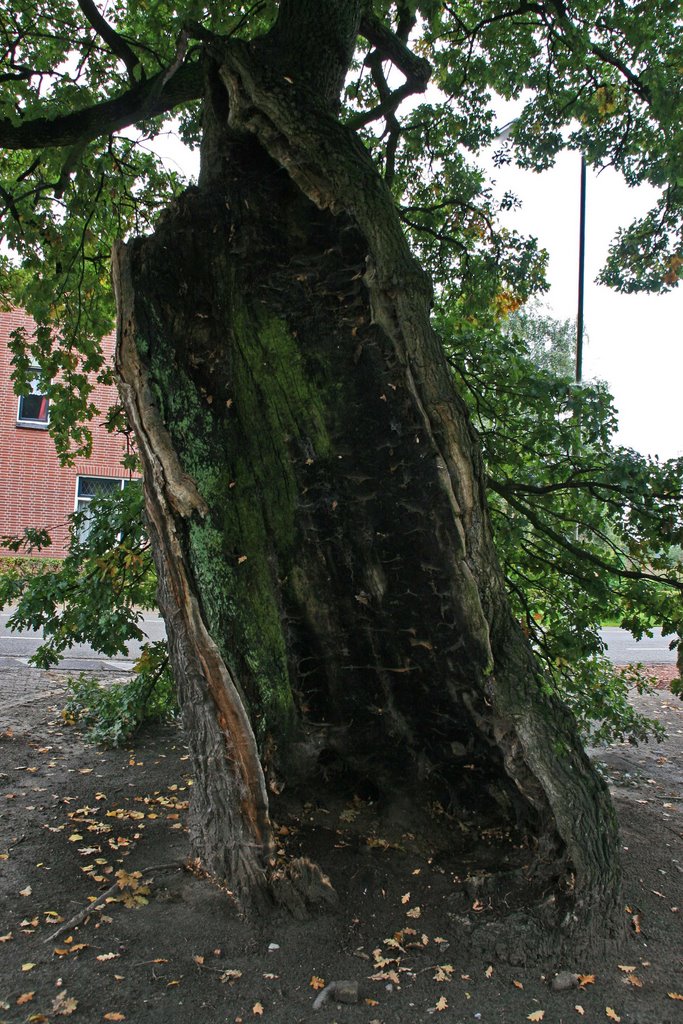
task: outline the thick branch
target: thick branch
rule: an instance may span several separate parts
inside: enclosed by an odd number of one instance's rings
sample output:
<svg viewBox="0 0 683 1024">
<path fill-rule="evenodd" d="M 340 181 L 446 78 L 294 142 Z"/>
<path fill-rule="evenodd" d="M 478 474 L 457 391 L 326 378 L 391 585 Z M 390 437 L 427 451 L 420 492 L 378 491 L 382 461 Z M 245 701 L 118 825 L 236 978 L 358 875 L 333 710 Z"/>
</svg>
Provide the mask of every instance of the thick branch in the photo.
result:
<svg viewBox="0 0 683 1024">
<path fill-rule="evenodd" d="M 78 0 L 79 7 L 90 24 L 105 42 L 109 48 L 125 65 L 132 83 L 144 78 L 144 71 L 140 61 L 129 45 L 106 20 L 100 12 L 93 0 Z M 136 77 L 136 68 L 140 69 Z"/>
<path fill-rule="evenodd" d="M 6 118 L 0 119 L 0 148 L 11 150 L 25 150 L 66 147 L 88 142 L 121 130 L 139 121 L 168 112 L 178 106 L 201 97 L 203 84 L 201 67 L 197 64 L 189 64 L 182 67 L 165 82 L 166 69 L 148 80 L 117 97 L 72 113 L 52 118 L 40 117 L 17 124 Z"/>
</svg>

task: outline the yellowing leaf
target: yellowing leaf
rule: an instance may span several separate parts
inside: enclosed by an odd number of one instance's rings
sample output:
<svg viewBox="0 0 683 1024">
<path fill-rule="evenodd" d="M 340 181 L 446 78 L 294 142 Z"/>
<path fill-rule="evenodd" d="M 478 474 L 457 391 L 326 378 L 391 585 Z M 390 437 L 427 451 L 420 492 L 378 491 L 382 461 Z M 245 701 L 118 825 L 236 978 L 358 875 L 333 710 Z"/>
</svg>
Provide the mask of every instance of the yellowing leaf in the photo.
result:
<svg viewBox="0 0 683 1024">
<path fill-rule="evenodd" d="M 31 962 L 27 962 L 22 964 L 21 968 L 22 972 L 27 972 L 33 969 L 36 965 L 36 964 Z"/>
<path fill-rule="evenodd" d="M 74 1013 L 78 1005 L 78 1000 L 68 996 L 66 990 L 61 990 L 52 1002 L 52 1010 L 55 1014 L 63 1016 L 69 1016 Z"/>
<path fill-rule="evenodd" d="M 317 991 L 323 989 L 325 986 L 325 980 L 317 976 L 312 976 L 309 983 L 310 987 Z"/>
<path fill-rule="evenodd" d="M 528 1015 L 527 1018 L 530 1021 L 534 1022 L 538 1022 L 543 1020 L 545 1015 L 545 1010 L 537 1010 Z"/>
<path fill-rule="evenodd" d="M 608 1006 L 605 1010 L 606 1016 L 610 1019 L 616 1022 L 620 1022 L 621 1018 L 616 1012 L 613 1008 Z"/>
</svg>

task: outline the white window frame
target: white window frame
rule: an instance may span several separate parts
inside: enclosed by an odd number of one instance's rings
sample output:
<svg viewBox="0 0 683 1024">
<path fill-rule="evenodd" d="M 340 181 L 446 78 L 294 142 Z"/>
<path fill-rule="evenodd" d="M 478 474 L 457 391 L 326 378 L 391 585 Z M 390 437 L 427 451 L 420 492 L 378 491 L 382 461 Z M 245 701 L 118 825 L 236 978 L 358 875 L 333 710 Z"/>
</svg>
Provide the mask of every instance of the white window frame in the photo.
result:
<svg viewBox="0 0 683 1024">
<path fill-rule="evenodd" d="M 17 427 L 44 430 L 48 429 L 50 422 L 50 401 L 44 389 L 37 389 L 34 382 L 40 374 L 40 368 L 36 366 L 30 366 L 30 372 L 31 390 L 27 393 L 18 396 L 17 412 L 16 423 Z M 32 418 L 22 415 L 22 404 L 26 398 L 33 396 L 37 396 L 44 397 L 47 404 L 47 414 L 45 419 Z"/>
<path fill-rule="evenodd" d="M 103 496 L 98 494 L 88 495 L 83 495 L 79 494 L 80 480 L 114 481 L 120 486 L 115 489 L 121 491 L 132 481 L 128 478 L 124 478 L 104 476 L 99 476 L 91 474 L 78 474 L 76 478 L 75 493 L 74 512 L 86 511 L 93 498 Z M 83 541 L 87 538 L 87 533 L 80 535 L 80 540 Z M 111 493 L 114 493 L 115 488 L 111 488 Z"/>
</svg>

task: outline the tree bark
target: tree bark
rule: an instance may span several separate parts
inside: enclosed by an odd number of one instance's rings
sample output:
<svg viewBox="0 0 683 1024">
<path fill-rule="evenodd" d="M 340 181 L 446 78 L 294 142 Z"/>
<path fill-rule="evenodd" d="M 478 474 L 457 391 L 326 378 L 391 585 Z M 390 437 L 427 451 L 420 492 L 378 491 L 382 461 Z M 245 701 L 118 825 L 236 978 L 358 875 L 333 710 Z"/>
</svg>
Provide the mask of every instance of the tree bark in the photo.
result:
<svg viewBox="0 0 683 1024">
<path fill-rule="evenodd" d="M 534 839 L 538 877 L 557 890 L 566 925 L 604 934 L 617 929 L 620 912 L 616 824 L 607 791 L 584 755 L 569 713 L 544 692 L 542 677 L 508 605 L 491 537 L 478 443 L 430 322 L 431 286 L 408 249 L 390 196 L 358 138 L 334 117 L 340 74 L 358 29 L 360 6 L 327 0 L 336 41 L 323 39 L 331 60 L 297 62 L 295 45 L 320 19 L 320 4 L 287 0 L 279 27 L 254 44 L 220 40 L 208 47 L 201 180 L 168 211 L 153 236 L 118 247 L 115 257 L 119 321 L 117 364 L 126 408 L 137 434 L 164 615 L 195 774 L 191 844 L 204 865 L 248 897 L 265 891 L 272 865 L 266 774 L 320 786 L 322 775 L 371 780 L 379 790 L 400 786 L 437 790 L 464 815 L 488 801 L 499 821 L 513 823 Z"/>
</svg>

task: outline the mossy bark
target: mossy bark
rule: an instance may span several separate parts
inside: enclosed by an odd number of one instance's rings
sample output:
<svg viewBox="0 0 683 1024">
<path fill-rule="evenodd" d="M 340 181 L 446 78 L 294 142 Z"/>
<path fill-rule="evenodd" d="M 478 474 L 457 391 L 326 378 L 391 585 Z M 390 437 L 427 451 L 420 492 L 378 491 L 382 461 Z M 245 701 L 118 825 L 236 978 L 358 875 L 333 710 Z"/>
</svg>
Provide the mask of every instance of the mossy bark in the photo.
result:
<svg viewBox="0 0 683 1024">
<path fill-rule="evenodd" d="M 536 844 L 538 873 L 564 896 L 571 920 L 614 928 L 620 914 L 616 825 L 606 788 L 590 767 L 568 713 L 545 694 L 541 676 L 508 607 L 490 533 L 478 445 L 429 320 L 430 286 L 408 250 L 390 197 L 358 139 L 336 121 L 331 94 L 318 97 L 296 85 L 296 70 L 282 78 L 282 47 L 291 30 L 260 44 L 216 43 L 208 52 L 201 182 L 170 208 L 153 236 L 119 247 L 116 257 L 119 310 L 118 370 L 143 459 L 147 505 L 173 659 L 195 770 L 192 845 L 206 867 L 247 893 L 266 886 L 271 848 L 266 790 L 285 780 L 321 785 L 321 772 L 370 779 L 378 789 L 401 785 L 439 788 L 462 811 L 489 802 L 499 820 L 522 826 Z M 285 5 L 289 19 L 314 5 L 293 1 Z M 351 37 L 357 29 L 357 14 L 344 24 Z"/>
</svg>

